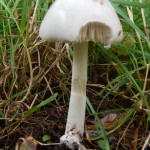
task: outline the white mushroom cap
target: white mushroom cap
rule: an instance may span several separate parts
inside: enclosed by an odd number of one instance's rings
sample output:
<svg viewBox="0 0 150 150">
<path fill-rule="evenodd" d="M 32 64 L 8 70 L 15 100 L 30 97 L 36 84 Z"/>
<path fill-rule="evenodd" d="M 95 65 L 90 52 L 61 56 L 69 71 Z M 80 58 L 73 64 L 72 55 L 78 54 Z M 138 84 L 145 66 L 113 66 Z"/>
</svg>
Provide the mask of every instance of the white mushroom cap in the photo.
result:
<svg viewBox="0 0 150 150">
<path fill-rule="evenodd" d="M 77 42 L 90 41 L 99 42 L 103 43 L 109 47 L 111 46 L 111 43 L 121 41 L 123 36 L 122 27 L 118 17 L 114 9 L 108 0 L 56 0 L 52 6 L 50 8 L 44 18 L 41 25 L 39 34 L 42 39 L 52 41 L 62 41 Z"/>
</svg>

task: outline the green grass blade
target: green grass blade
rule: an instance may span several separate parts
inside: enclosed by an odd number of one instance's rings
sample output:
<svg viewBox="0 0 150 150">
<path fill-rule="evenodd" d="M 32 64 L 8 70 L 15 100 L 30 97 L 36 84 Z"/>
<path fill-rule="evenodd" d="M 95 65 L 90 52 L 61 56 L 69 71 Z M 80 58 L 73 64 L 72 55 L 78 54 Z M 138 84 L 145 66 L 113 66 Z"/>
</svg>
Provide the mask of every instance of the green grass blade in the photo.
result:
<svg viewBox="0 0 150 150">
<path fill-rule="evenodd" d="M 130 81 L 132 81 L 134 85 L 138 90 L 143 97 L 143 94 L 142 89 L 141 89 L 132 75 L 127 69 L 121 62 L 111 51 L 107 51 L 107 53 L 106 51 L 107 55 L 112 57 L 115 61 L 116 63 L 117 61 L 117 63 L 121 68 L 124 72 Z"/>
<path fill-rule="evenodd" d="M 127 110 L 125 115 L 121 118 L 119 120 L 116 127 L 112 129 L 112 130 L 107 133 L 110 134 L 117 130 L 118 129 L 131 117 L 136 111 L 134 107 L 132 108 L 131 108 Z"/>
<path fill-rule="evenodd" d="M 26 112 L 23 116 L 22 118 L 24 119 L 31 115 L 35 112 L 42 107 L 46 105 L 50 102 L 54 101 L 56 98 L 58 94 L 56 93 L 54 94 L 50 97 L 47 99 L 43 101 L 39 104 L 38 105 L 33 107 Z"/>
<path fill-rule="evenodd" d="M 146 39 L 146 36 L 144 32 L 138 28 L 138 26 L 133 23 L 126 15 L 123 11 L 122 9 L 121 9 L 117 6 L 112 3 L 113 6 L 118 14 L 123 17 L 128 24 L 138 32 L 139 32 L 139 33 L 143 39 Z"/>
<path fill-rule="evenodd" d="M 20 27 L 22 35 L 23 35 L 24 31 L 25 33 L 26 27 L 28 23 L 27 24 L 28 21 L 27 16 L 28 18 L 29 8 L 28 10 L 29 6 L 29 0 L 25 0 L 23 3 L 22 13 L 21 16 L 22 16 L 21 19 Z"/>
<path fill-rule="evenodd" d="M 21 0 L 17 0 L 13 2 L 15 3 L 14 4 L 12 9 L 12 13 L 15 11 Z"/>
<path fill-rule="evenodd" d="M 92 114 L 95 118 L 96 124 L 100 132 L 101 133 L 105 143 L 105 148 L 106 150 L 110 150 L 109 142 L 107 136 L 106 132 L 97 114 L 93 107 L 88 98 L 87 99 L 87 104 Z"/>
<path fill-rule="evenodd" d="M 19 26 L 15 18 L 11 9 L 5 4 L 3 0 L 0 0 L 0 3 L 5 9 L 9 14 L 12 19 L 13 19 L 16 24 L 17 27 L 19 31 L 21 31 Z"/>
<path fill-rule="evenodd" d="M 122 0 L 111 0 L 111 2 L 125 6 L 131 6 L 141 8 L 150 8 L 150 2 L 149 2 L 143 3 L 145 2 L 142 3 L 138 2 L 134 2 Z"/>
<path fill-rule="evenodd" d="M 7 101 L 8 102 L 9 102 L 16 98 L 21 96 L 28 91 L 26 90 L 28 89 L 25 89 L 11 96 Z"/>
</svg>

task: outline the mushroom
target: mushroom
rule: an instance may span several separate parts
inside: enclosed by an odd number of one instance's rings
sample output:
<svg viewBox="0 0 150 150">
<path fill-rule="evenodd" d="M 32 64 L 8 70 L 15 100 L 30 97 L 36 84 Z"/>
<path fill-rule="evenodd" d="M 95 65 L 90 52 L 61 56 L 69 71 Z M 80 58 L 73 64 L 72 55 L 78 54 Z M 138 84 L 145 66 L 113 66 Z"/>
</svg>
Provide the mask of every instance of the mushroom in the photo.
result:
<svg viewBox="0 0 150 150">
<path fill-rule="evenodd" d="M 65 143 L 69 148 L 73 149 L 74 145 L 81 145 L 82 138 L 84 131 L 84 126 L 86 103 L 86 91 L 87 75 L 88 53 L 88 42 L 90 41 L 103 43 L 105 48 L 110 48 L 112 43 L 121 41 L 123 36 L 122 27 L 118 17 L 114 9 L 108 0 L 56 0 L 51 6 L 44 18 L 41 24 L 39 34 L 42 39 L 49 41 L 74 42 L 73 49 L 73 54 L 72 75 L 71 94 L 68 115 L 65 133 L 60 139 L 62 143 Z"/>
</svg>

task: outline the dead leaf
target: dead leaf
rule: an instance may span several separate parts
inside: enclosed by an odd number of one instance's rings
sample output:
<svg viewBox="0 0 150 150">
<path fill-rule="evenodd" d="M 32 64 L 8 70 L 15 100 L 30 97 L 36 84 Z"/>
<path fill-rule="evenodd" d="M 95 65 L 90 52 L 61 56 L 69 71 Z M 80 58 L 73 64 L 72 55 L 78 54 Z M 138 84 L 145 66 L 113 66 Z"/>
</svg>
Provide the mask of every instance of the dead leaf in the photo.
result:
<svg viewBox="0 0 150 150">
<path fill-rule="evenodd" d="M 15 148 L 15 150 L 36 150 L 37 145 L 38 143 L 33 137 L 29 136 L 25 137 L 27 138 L 19 138 Z M 20 144 L 20 139 L 22 141 Z"/>
<path fill-rule="evenodd" d="M 116 119 L 117 115 L 118 114 L 114 114 L 112 113 L 108 115 L 101 119 L 101 123 L 105 126 L 105 124 L 110 123 L 111 123 Z"/>
</svg>

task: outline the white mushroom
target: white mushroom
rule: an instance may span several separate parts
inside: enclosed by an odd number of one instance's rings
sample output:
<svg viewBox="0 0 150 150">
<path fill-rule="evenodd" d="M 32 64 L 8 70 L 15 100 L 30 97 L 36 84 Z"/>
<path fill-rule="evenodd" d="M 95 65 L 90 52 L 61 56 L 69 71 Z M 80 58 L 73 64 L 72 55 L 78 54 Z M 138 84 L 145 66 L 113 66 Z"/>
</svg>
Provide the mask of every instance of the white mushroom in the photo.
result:
<svg viewBox="0 0 150 150">
<path fill-rule="evenodd" d="M 39 34 L 42 39 L 50 41 L 74 42 L 73 50 L 74 54 L 73 55 L 72 78 L 71 93 L 69 109 L 66 128 L 65 135 L 61 137 L 61 142 L 65 143 L 69 148 L 73 148 L 75 142 L 79 147 L 84 131 L 84 126 L 86 103 L 86 92 L 87 74 L 88 52 L 88 41 L 99 42 L 103 43 L 106 48 L 110 48 L 112 43 L 118 42 L 122 40 L 123 34 L 121 25 L 118 17 L 114 9 L 108 0 L 56 0 L 52 5 L 45 16 L 43 20 L 41 25 Z"/>
</svg>

